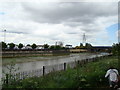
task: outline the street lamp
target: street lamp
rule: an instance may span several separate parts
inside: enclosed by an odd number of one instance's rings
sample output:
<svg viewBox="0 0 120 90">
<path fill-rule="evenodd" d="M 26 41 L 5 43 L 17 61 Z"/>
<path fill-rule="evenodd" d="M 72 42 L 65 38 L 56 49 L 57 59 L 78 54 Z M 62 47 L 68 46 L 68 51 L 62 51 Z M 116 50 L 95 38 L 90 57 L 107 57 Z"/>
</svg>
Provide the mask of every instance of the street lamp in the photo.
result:
<svg viewBox="0 0 120 90">
<path fill-rule="evenodd" d="M 4 30 L 4 42 L 6 42 L 6 30 Z"/>
</svg>

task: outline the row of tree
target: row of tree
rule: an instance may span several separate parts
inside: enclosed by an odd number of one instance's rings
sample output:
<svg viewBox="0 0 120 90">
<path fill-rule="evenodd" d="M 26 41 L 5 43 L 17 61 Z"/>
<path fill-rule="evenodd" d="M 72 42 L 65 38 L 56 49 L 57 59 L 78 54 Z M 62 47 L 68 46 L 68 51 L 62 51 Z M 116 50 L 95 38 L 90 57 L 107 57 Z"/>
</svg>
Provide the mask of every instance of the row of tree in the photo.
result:
<svg viewBox="0 0 120 90">
<path fill-rule="evenodd" d="M 21 43 L 20 43 L 17 45 L 13 43 L 10 43 L 6 44 L 5 42 L 1 42 L 2 46 L 2 49 L 7 49 L 5 48 L 10 49 L 14 49 L 16 45 L 19 49 L 21 49 L 25 46 Z M 43 47 L 45 49 L 49 49 L 47 48 L 52 49 L 64 49 L 65 47 L 58 45 L 53 45 L 51 46 L 47 44 L 44 44 Z M 26 46 L 33 48 L 31 49 L 36 49 L 38 47 L 34 42 L 32 45 L 28 44 Z"/>
<path fill-rule="evenodd" d="M 5 42 L 1 42 L 2 46 L 2 49 L 7 49 L 5 48 L 14 49 L 16 45 L 19 49 L 20 49 L 24 47 L 24 45 L 21 43 L 20 43 L 17 45 L 13 43 L 10 43 L 6 44 Z M 34 50 L 37 46 L 36 44 L 32 44 L 32 45 L 29 44 L 25 46 L 31 46 Z"/>
<path fill-rule="evenodd" d="M 13 44 L 15 43 L 10 43 L 6 44 L 5 42 L 1 42 L 2 44 L 2 49 L 7 49 L 5 48 L 9 49 L 13 49 L 17 46 L 19 48 L 17 49 L 21 49 L 25 46 L 21 43 L 17 44 L 19 45 Z M 43 47 L 45 49 L 49 49 L 47 48 L 52 49 L 64 49 L 66 48 L 61 45 L 51 45 L 51 46 L 47 44 L 44 44 Z M 90 43 L 86 43 L 85 46 L 81 43 L 80 42 L 80 46 L 76 46 L 75 48 L 77 49 L 84 48 L 89 48 L 87 49 L 92 48 L 92 45 Z M 36 49 L 38 47 L 34 42 L 32 45 L 28 44 L 26 46 L 33 48 L 31 49 Z"/>
</svg>

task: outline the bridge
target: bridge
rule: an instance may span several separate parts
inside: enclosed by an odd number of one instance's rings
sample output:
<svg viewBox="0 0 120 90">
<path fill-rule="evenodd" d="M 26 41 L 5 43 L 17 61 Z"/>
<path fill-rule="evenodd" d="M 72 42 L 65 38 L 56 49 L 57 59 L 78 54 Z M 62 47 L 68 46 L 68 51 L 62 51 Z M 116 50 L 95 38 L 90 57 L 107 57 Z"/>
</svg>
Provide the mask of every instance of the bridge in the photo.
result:
<svg viewBox="0 0 120 90">
<path fill-rule="evenodd" d="M 91 48 L 91 52 L 111 52 L 112 50 L 112 46 L 94 46 Z"/>
</svg>

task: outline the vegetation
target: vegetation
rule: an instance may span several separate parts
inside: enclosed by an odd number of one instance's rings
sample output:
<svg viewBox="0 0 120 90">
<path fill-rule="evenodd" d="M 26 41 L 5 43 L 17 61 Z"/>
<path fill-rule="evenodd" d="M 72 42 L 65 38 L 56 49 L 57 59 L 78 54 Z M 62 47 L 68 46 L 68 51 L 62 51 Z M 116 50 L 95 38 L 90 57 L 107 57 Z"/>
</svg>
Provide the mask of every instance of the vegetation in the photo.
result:
<svg viewBox="0 0 120 90">
<path fill-rule="evenodd" d="M 34 49 L 38 46 L 34 43 L 31 45 L 32 49 Z"/>
<path fill-rule="evenodd" d="M 15 45 L 14 43 L 10 43 L 8 44 L 10 49 L 14 49 Z"/>
<path fill-rule="evenodd" d="M 58 49 L 56 50 L 60 49 L 64 49 L 65 48 L 59 45 L 54 45 L 56 46 L 53 45 L 49 47 L 51 48 L 49 49 Z"/>
<path fill-rule="evenodd" d="M 117 65 L 117 58 L 115 57 L 106 57 L 108 58 L 103 58 L 105 59 L 98 62 L 91 62 L 82 66 L 82 67 L 79 65 L 77 65 L 77 68 L 71 69 L 70 69 L 68 65 L 68 69 L 65 71 L 61 71 L 53 72 L 47 75 L 40 77 L 38 77 L 28 78 L 21 81 L 11 83 L 10 85 L 5 85 L 4 83 L 3 88 L 81 88 L 79 87 L 83 88 L 88 87 L 86 88 L 93 87 L 107 87 L 108 85 L 108 80 L 104 77 L 106 72 L 111 65 L 117 68 L 116 63 Z"/>
<path fill-rule="evenodd" d="M 49 48 L 49 45 L 48 44 L 44 44 L 44 48 L 47 49 Z"/>
<path fill-rule="evenodd" d="M 80 42 L 80 46 L 77 46 L 75 47 L 76 49 L 85 48 L 89 49 L 93 47 L 92 46 L 90 43 L 86 43 L 85 46 L 81 43 Z"/>
<path fill-rule="evenodd" d="M 88 43 L 86 43 L 85 47 L 88 48 L 92 48 L 92 45 Z"/>
<path fill-rule="evenodd" d="M 5 42 L 1 42 L 2 46 L 3 49 L 7 48 L 7 44 Z"/>
<path fill-rule="evenodd" d="M 18 47 L 20 50 L 23 46 L 24 45 L 20 43 L 18 46 Z"/>
<path fill-rule="evenodd" d="M 24 46 L 22 43 L 20 43 L 17 45 L 13 43 L 10 43 L 6 44 L 5 42 L 0 42 L 1 43 L 2 43 L 2 49 L 14 49 L 15 45 L 16 47 L 16 49 L 22 49 Z M 56 42 L 56 45 L 49 46 L 51 45 L 45 44 L 43 45 L 44 49 L 65 49 L 65 47 L 63 47 L 63 42 Z M 86 43 L 85 47 L 81 42 L 80 45 L 81 46 L 78 46 L 74 47 L 78 49 L 83 48 L 89 48 L 87 49 L 92 48 L 92 45 L 90 43 Z M 28 44 L 26 46 L 28 46 L 32 48 L 33 49 L 37 48 L 37 46 L 34 42 L 32 45 Z M 7 48 L 8 45 L 9 48 Z"/>
<path fill-rule="evenodd" d="M 115 43 L 117 44 L 113 44 L 112 49 L 112 51 L 113 55 L 117 56 L 118 60 L 119 71 L 120 69 L 120 43 Z"/>
<path fill-rule="evenodd" d="M 115 43 L 117 44 L 113 44 L 112 48 L 112 52 L 115 56 L 116 55 L 120 56 L 120 43 Z"/>
</svg>

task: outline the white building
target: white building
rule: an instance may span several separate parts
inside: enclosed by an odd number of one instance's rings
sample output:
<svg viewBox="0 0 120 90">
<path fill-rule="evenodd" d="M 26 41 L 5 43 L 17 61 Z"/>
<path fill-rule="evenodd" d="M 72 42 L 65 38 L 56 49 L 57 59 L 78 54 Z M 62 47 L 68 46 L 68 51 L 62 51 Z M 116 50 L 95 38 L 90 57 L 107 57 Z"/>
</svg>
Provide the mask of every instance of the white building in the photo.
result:
<svg viewBox="0 0 120 90">
<path fill-rule="evenodd" d="M 32 47 L 30 46 L 24 46 L 20 49 L 32 49 Z"/>
<path fill-rule="evenodd" d="M 17 45 L 15 45 L 14 49 L 19 49 Z"/>
<path fill-rule="evenodd" d="M 44 45 L 37 45 L 36 49 L 44 49 Z"/>
<path fill-rule="evenodd" d="M 72 45 L 65 45 L 65 48 L 72 48 Z"/>
</svg>

